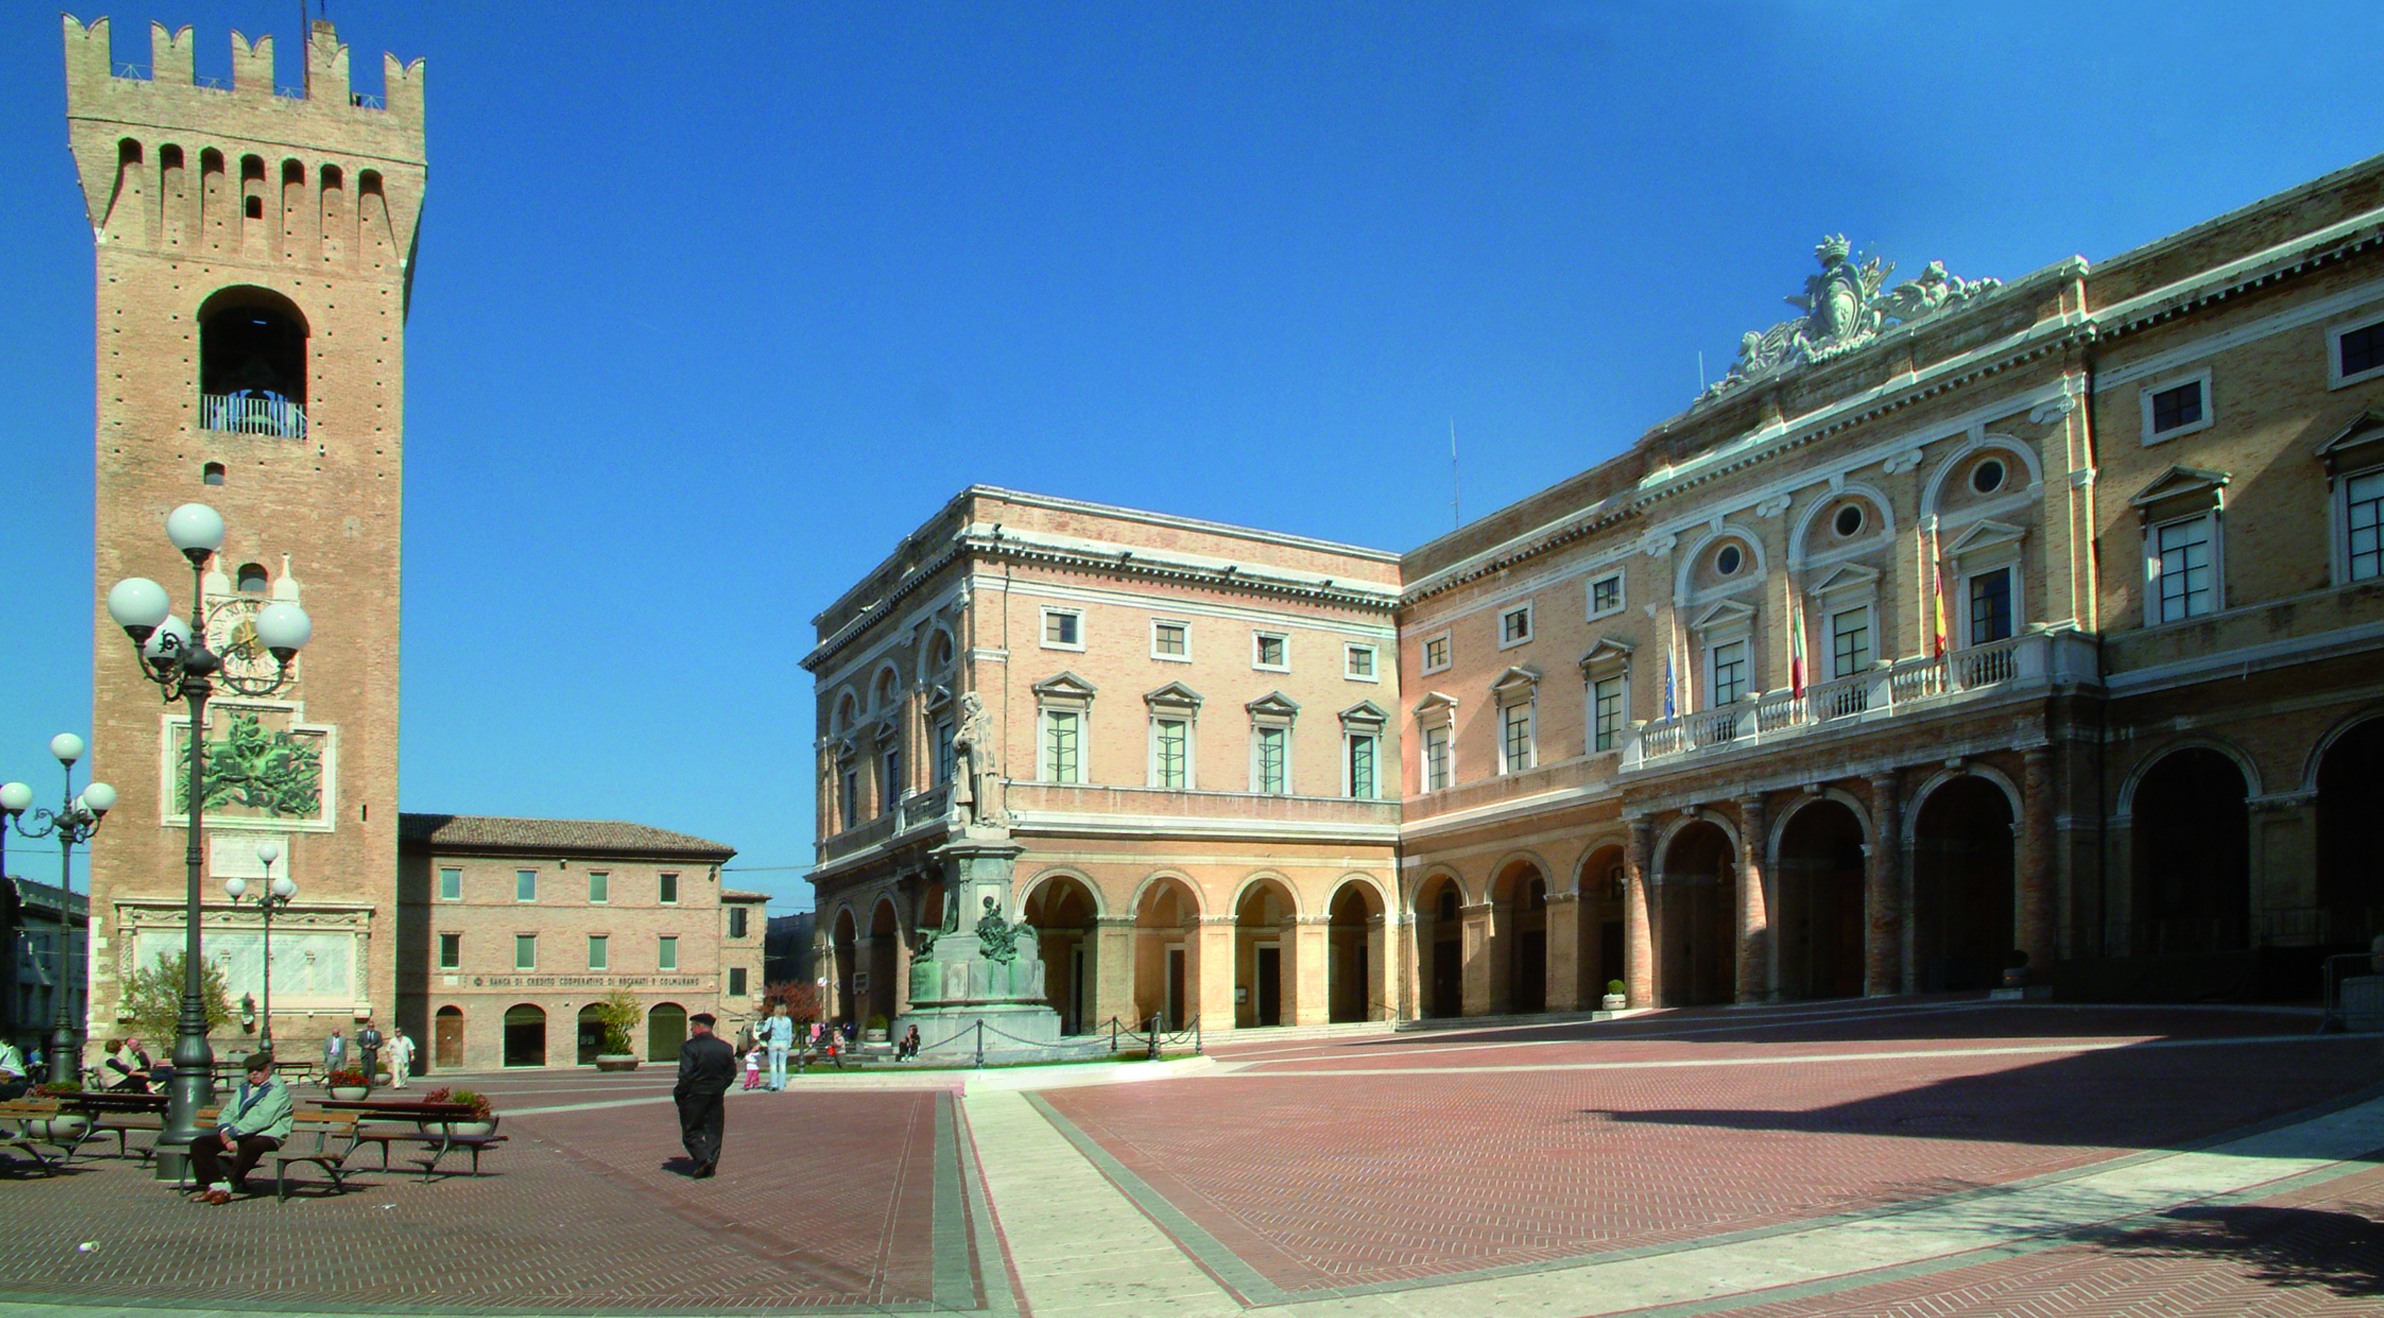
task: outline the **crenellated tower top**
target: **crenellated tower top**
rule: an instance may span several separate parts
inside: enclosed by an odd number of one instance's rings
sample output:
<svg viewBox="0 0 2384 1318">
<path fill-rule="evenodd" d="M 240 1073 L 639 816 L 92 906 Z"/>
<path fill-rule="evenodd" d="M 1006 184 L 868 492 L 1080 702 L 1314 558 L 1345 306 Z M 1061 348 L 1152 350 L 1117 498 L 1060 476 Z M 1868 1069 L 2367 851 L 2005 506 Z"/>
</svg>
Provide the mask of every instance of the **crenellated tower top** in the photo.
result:
<svg viewBox="0 0 2384 1318">
<path fill-rule="evenodd" d="M 328 110 L 339 115 L 354 111 L 357 124 L 379 120 L 379 127 L 419 137 L 423 127 L 423 60 L 403 63 L 393 54 L 384 54 L 385 93 L 379 98 L 354 93 L 349 82 L 349 48 L 339 41 L 331 21 L 315 20 L 306 51 L 304 83 L 295 88 L 276 85 L 274 74 L 274 38 L 267 34 L 252 41 L 236 30 L 231 32 L 233 75 L 228 89 L 210 79 L 203 85 L 196 76 L 192 30 L 187 26 L 171 32 L 161 23 L 151 23 L 152 61 L 146 78 L 137 65 L 113 63 L 109 19 L 102 17 L 87 25 L 66 14 L 64 24 L 70 114 L 99 109 L 111 95 L 172 96 L 179 91 L 277 99 L 282 113 Z M 209 114 L 221 114 L 221 103 L 207 102 Z"/>
</svg>

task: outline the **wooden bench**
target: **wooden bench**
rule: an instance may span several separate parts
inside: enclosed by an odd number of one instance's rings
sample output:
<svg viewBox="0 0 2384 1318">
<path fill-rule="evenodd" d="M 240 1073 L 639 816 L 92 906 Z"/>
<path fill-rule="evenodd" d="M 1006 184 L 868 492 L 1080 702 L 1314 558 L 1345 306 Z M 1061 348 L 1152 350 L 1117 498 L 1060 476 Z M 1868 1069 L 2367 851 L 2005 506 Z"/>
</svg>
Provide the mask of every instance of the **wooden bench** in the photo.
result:
<svg viewBox="0 0 2384 1318">
<path fill-rule="evenodd" d="M 431 1180 L 442 1160 L 451 1153 L 469 1153 L 473 1175 L 478 1176 L 480 1155 L 508 1138 L 496 1132 L 497 1117 L 489 1118 L 489 1134 L 458 1132 L 457 1125 L 479 1122 L 474 1108 L 465 1104 L 391 1100 L 324 1101 L 320 1106 L 327 1111 L 351 1112 L 360 1120 L 356 1141 L 380 1146 L 382 1170 L 389 1168 L 389 1144 L 400 1142 L 421 1145 L 430 1155 L 421 1161 L 424 1182 Z"/>
<path fill-rule="evenodd" d="M 357 1146 L 357 1120 L 353 1113 L 324 1111 L 318 1108 L 302 1107 L 292 1109 L 293 1130 L 280 1148 L 265 1156 L 275 1163 L 276 1201 L 288 1199 L 288 1168 L 297 1162 L 317 1165 L 330 1177 L 333 1191 L 344 1192 L 345 1161 Z M 213 1132 L 223 1112 L 219 1106 L 200 1109 L 195 1118 L 202 1132 Z M 186 1159 L 178 1187 L 189 1185 L 190 1164 Z"/>
<path fill-rule="evenodd" d="M 132 1133 L 156 1133 L 161 1131 L 168 1104 L 168 1095 L 104 1091 L 86 1091 L 82 1093 L 62 1096 L 59 1100 L 64 1110 L 84 1116 L 90 1120 L 89 1140 L 113 1135 L 118 1144 L 117 1157 L 135 1156 L 145 1161 L 154 1156 L 154 1148 L 130 1148 L 127 1137 Z"/>
<path fill-rule="evenodd" d="M 54 1128 L 42 1135 L 33 1134 L 31 1122 L 53 1122 L 63 1116 L 78 1115 L 63 1108 L 59 1098 L 21 1098 L 0 1103 L 0 1144 L 24 1150 L 46 1175 L 54 1175 L 69 1162 L 92 1132 L 87 1120 L 72 1138 L 59 1138 Z M 54 1155 L 44 1156 L 42 1148 L 55 1149 Z"/>
</svg>

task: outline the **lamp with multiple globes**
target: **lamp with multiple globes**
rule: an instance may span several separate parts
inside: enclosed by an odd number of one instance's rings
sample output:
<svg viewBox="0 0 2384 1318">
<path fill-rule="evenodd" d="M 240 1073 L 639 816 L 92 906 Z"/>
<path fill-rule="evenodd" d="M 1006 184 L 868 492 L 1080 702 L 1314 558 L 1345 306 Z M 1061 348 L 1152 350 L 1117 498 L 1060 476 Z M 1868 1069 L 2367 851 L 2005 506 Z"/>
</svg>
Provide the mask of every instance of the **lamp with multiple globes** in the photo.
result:
<svg viewBox="0 0 2384 1318">
<path fill-rule="evenodd" d="M 255 897 L 263 922 L 262 1014 L 260 1027 L 259 1050 L 269 1056 L 274 1052 L 271 1005 L 272 950 L 271 939 L 272 920 L 276 912 L 289 904 L 296 892 L 296 884 L 286 873 L 279 877 L 272 877 L 272 867 L 281 857 L 281 848 L 277 842 L 267 841 L 257 844 L 256 855 L 265 868 L 268 881 Z M 236 876 L 227 879 L 223 886 L 236 907 L 250 886 L 245 878 Z"/>
<path fill-rule="evenodd" d="M 22 817 L 34 800 L 34 791 L 21 781 L 0 785 L 0 874 L 5 874 L 4 843 L 9 825 L 28 838 L 58 837 L 61 850 L 61 873 L 55 977 L 53 981 L 54 1021 L 48 1057 L 48 1079 L 52 1084 L 78 1080 L 81 1051 L 74 1020 L 74 996 L 69 993 L 71 936 L 69 909 L 71 894 L 71 860 L 74 847 L 88 842 L 117 800 L 115 788 L 103 782 L 90 782 L 79 795 L 72 787 L 73 766 L 85 755 L 86 743 L 78 734 L 60 733 L 49 742 L 52 755 L 60 762 L 65 778 L 61 809 L 36 811 L 37 823 L 29 828 Z"/>
<path fill-rule="evenodd" d="M 226 669 L 221 658 L 207 647 L 203 568 L 225 541 L 225 521 L 215 509 L 196 503 L 179 506 L 166 516 L 166 538 L 191 563 L 193 592 L 188 622 L 174 616 L 167 590 L 153 581 L 136 577 L 117 582 L 107 593 L 107 613 L 132 639 L 143 675 L 158 686 L 168 704 L 179 697 L 189 708 L 188 744 L 184 986 L 174 1048 L 168 1108 L 156 1161 L 159 1179 L 179 1179 L 190 1140 L 199 1133 L 196 1113 L 211 1101 L 213 1056 L 207 1037 L 201 973 L 202 819 L 205 791 L 205 707 L 218 682 L 239 695 L 269 695 L 291 680 L 291 662 L 311 637 L 312 621 L 294 602 L 278 601 L 259 609 L 252 620 L 257 641 L 276 663 L 265 677 Z"/>
</svg>

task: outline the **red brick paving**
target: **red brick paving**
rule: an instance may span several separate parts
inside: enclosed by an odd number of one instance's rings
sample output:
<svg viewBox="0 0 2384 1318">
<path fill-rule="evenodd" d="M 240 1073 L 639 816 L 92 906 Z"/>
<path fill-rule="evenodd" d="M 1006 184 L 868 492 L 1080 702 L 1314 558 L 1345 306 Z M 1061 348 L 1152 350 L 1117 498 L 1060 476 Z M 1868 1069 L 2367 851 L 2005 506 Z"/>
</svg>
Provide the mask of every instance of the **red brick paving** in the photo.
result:
<svg viewBox="0 0 2384 1318">
<path fill-rule="evenodd" d="M 721 1174 L 698 1183 L 662 1169 L 681 1153 L 670 1103 L 506 1118 L 509 1143 L 487 1157 L 488 1175 L 422 1183 L 399 1170 L 355 1176 L 351 1194 L 274 1204 L 270 1194 L 217 1209 L 190 1205 L 125 1160 L 93 1159 L 66 1177 L 0 1179 L 0 1296 L 317 1306 L 436 1304 L 456 1308 L 783 1308 L 928 1299 L 936 1093 L 732 1095 Z M 588 1092 L 585 1083 L 569 1100 L 606 1099 L 629 1089 Z"/>
<path fill-rule="evenodd" d="M 1782 1065 L 1332 1077 L 1328 1068 L 1047 1093 L 1048 1102 L 1261 1275 L 1287 1291 L 1420 1279 L 1769 1226 L 2074 1168 L 2133 1150 L 2189 1143 L 2384 1081 L 2384 1060 L 2371 1043 L 2337 1039 L 2029 1055 L 1913 1057 Z M 1584 1038 L 1558 1047 L 1454 1053 L 1435 1059 L 1375 1046 L 1376 1064 L 1457 1066 L 1520 1051 L 1533 1063 L 1642 1059 L 1655 1043 Z M 2272 1034 L 2276 1018 L 2120 1013 L 2136 1035 Z M 1972 1039 L 2015 1036 L 2034 1023 L 2106 1031 L 2114 1021 L 2020 1010 L 1975 1014 Z M 1874 1051 L 1915 1051 L 1917 1021 L 1882 1030 Z M 1800 1051 L 1738 1042 L 1714 1052 L 1738 1057 Z M 1669 1041 L 1667 1055 L 1702 1056 L 1696 1045 Z M 1925 1016 L 1929 1030 L 1957 1017 Z"/>
<path fill-rule="evenodd" d="M 1942 1318 L 2030 1313 L 2100 1315 L 2110 1318 L 2222 1318 L 2384 1314 L 2384 1170 L 2370 1170 L 2254 1204 L 2183 1208 L 2112 1234 L 2106 1239 L 1795 1300 L 1753 1302 L 1728 1311 L 1732 1318 Z"/>
</svg>

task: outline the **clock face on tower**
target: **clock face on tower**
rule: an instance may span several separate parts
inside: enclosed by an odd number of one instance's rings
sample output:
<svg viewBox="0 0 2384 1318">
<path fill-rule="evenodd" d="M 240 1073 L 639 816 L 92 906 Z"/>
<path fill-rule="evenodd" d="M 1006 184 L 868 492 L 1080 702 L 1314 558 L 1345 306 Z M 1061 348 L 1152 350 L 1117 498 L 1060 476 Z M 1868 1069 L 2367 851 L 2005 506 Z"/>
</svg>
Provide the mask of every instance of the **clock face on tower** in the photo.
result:
<svg viewBox="0 0 2384 1318">
<path fill-rule="evenodd" d="M 255 623 L 256 612 L 268 601 L 258 597 L 217 597 L 210 601 L 207 616 L 207 642 L 222 661 L 225 674 L 232 679 L 270 680 L 279 670 L 279 663 L 258 639 Z"/>
</svg>

